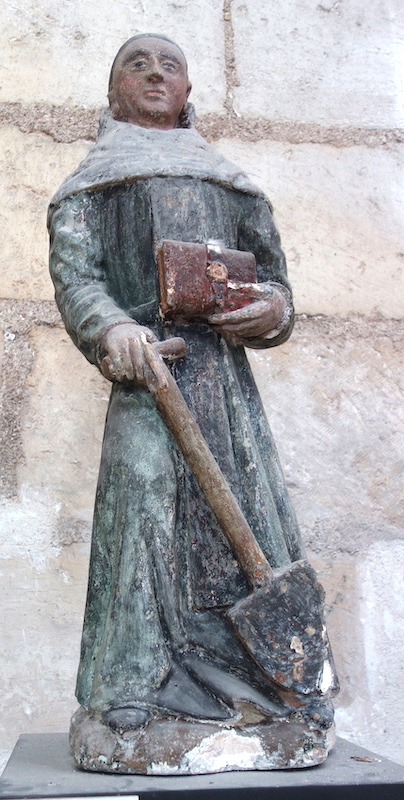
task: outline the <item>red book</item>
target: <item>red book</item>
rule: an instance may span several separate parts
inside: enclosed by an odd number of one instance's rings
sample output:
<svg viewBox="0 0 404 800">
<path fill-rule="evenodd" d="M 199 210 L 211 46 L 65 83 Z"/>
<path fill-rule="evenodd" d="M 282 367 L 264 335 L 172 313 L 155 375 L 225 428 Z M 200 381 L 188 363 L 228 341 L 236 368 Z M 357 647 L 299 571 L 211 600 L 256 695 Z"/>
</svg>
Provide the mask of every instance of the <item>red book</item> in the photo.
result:
<svg viewBox="0 0 404 800">
<path fill-rule="evenodd" d="M 212 314 L 234 310 L 245 306 L 254 300 L 251 284 L 257 283 L 256 265 L 255 256 L 251 252 L 224 249 L 211 245 L 165 240 L 159 250 L 157 256 L 160 290 L 160 309 L 165 318 L 181 320 L 199 319 L 204 320 Z"/>
</svg>

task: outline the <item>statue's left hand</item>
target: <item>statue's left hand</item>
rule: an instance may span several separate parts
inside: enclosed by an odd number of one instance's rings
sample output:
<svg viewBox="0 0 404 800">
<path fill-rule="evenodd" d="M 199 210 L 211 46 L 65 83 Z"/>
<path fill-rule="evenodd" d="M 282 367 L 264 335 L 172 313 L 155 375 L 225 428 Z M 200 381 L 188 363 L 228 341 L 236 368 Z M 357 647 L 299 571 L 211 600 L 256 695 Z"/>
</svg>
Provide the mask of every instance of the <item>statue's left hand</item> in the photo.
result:
<svg viewBox="0 0 404 800">
<path fill-rule="evenodd" d="M 234 311 L 211 315 L 208 320 L 218 332 L 236 344 L 248 343 L 248 339 L 259 338 L 264 338 L 273 331 L 280 328 L 283 320 L 287 314 L 288 304 L 286 299 L 282 292 L 269 284 L 257 284 L 256 296 L 258 298 L 248 305 Z"/>
</svg>

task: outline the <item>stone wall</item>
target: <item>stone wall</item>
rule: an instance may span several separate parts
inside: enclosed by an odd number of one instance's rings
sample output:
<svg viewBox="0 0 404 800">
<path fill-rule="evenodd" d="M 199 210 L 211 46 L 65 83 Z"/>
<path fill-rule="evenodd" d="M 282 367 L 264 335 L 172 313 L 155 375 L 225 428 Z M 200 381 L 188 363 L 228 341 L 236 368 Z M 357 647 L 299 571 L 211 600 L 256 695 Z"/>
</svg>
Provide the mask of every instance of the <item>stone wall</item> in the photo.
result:
<svg viewBox="0 0 404 800">
<path fill-rule="evenodd" d="M 293 338 L 279 349 L 251 354 L 251 360 L 278 446 L 309 552 L 327 590 L 329 627 L 342 686 L 337 713 L 338 733 L 401 763 L 404 713 L 401 645 L 404 635 L 402 480 L 403 427 L 400 394 L 402 339 L 402 177 L 403 105 L 399 82 L 399 42 L 404 37 L 401 0 L 319 0 L 223 0 L 113 3 L 71 0 L 6 0 L 0 11 L 0 37 L 3 56 L 0 71 L 0 215 L 3 232 L 0 304 L 2 397 L 1 462 L 2 673 L 0 747 L 6 755 L 21 732 L 66 730 L 72 709 L 85 592 L 92 507 L 108 390 L 107 382 L 75 350 L 61 324 L 47 272 L 46 206 L 52 193 L 88 150 L 105 97 L 110 62 L 121 43 L 133 33 L 152 30 L 174 37 L 187 53 L 200 132 L 243 168 L 271 196 L 288 260 L 299 316 Z"/>
</svg>

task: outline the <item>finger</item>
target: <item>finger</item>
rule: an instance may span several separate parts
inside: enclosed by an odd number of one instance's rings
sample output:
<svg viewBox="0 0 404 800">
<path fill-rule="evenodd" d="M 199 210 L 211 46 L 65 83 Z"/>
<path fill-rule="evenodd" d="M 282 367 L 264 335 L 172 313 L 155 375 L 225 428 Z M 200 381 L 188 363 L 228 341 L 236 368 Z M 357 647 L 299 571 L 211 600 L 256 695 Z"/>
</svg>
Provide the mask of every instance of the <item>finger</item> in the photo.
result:
<svg viewBox="0 0 404 800">
<path fill-rule="evenodd" d="M 222 326 L 220 330 L 229 334 L 244 338 L 250 336 L 259 337 L 269 332 L 273 328 L 269 323 L 262 321 L 258 324 L 257 321 L 249 321 L 236 325 Z"/>
<path fill-rule="evenodd" d="M 129 343 L 129 348 L 133 373 L 132 379 L 135 378 L 140 383 L 145 383 L 145 376 L 144 372 L 145 360 L 142 343 L 139 338 L 132 338 Z"/>
<path fill-rule="evenodd" d="M 158 353 L 145 339 L 142 333 L 141 338 L 143 349 L 144 358 L 151 371 L 153 377 L 150 386 L 146 374 L 145 376 L 147 385 L 150 390 L 154 390 L 167 387 L 167 383 L 166 372 L 167 370 L 161 357 Z"/>
<path fill-rule="evenodd" d="M 228 312 L 213 314 L 208 317 L 208 323 L 215 325 L 221 325 L 227 322 L 232 321 L 237 322 L 240 318 L 239 313 L 240 309 L 235 310 L 237 311 Z"/>
<path fill-rule="evenodd" d="M 235 331 L 242 330 L 248 327 L 262 328 L 263 329 L 271 325 L 272 320 L 272 316 L 269 312 L 264 315 L 261 315 L 257 317 L 251 317 L 238 321 L 225 321 L 221 327 L 229 329 L 231 331 Z"/>
<path fill-rule="evenodd" d="M 155 335 L 153 331 L 147 328 L 142 331 L 141 336 L 145 335 L 147 342 L 152 344 L 158 341 L 158 337 Z"/>
<path fill-rule="evenodd" d="M 239 309 L 233 311 L 211 315 L 208 319 L 208 323 L 221 325 L 228 324 L 236 324 L 244 322 L 244 321 L 258 318 L 271 309 L 271 302 L 267 299 L 263 299 L 249 304 Z"/>
<path fill-rule="evenodd" d="M 126 380 L 131 381 L 135 378 L 135 373 L 131 349 L 131 339 L 127 338 L 120 340 L 118 352 L 113 362 L 116 372 L 117 381 L 124 381 Z"/>
<path fill-rule="evenodd" d="M 111 360 L 109 356 L 107 356 L 102 359 L 100 366 L 100 369 L 103 376 L 107 379 L 111 381 L 116 380 L 116 374 Z"/>
<path fill-rule="evenodd" d="M 271 298 L 274 294 L 274 289 L 271 283 L 241 283 L 235 282 L 228 280 L 228 287 L 237 291 L 240 297 L 247 297 L 248 301 L 256 300 L 260 300 L 264 298 Z"/>
<path fill-rule="evenodd" d="M 186 354 L 187 348 L 186 343 L 182 337 L 173 337 L 166 340 L 159 341 L 153 345 L 153 349 L 157 351 L 160 356 L 166 361 L 171 362 L 184 357 Z"/>
<path fill-rule="evenodd" d="M 274 296 L 274 290 L 273 286 L 267 283 L 260 284 L 251 284 L 251 296 L 255 297 L 257 300 L 270 298 Z"/>
</svg>

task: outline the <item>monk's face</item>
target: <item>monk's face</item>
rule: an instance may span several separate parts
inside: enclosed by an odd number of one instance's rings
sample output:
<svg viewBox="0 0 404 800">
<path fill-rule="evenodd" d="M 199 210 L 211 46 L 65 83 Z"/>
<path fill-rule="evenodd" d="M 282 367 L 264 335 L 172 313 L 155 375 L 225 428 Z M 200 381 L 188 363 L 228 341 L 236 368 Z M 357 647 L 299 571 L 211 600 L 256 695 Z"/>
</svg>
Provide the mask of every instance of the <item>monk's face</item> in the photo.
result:
<svg viewBox="0 0 404 800">
<path fill-rule="evenodd" d="M 113 71 L 112 91 L 113 101 L 112 105 L 114 117 L 147 128 L 170 129 L 176 127 L 178 118 L 186 103 L 191 87 L 187 75 L 187 67 L 183 54 L 176 45 L 159 38 L 143 37 L 129 43 L 120 55 Z"/>
</svg>

